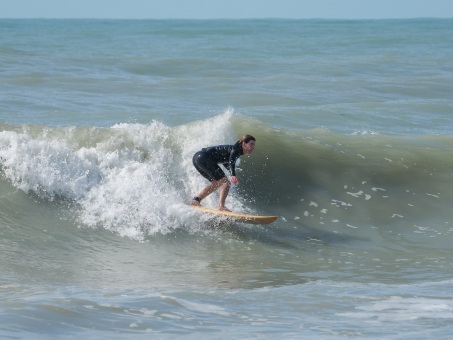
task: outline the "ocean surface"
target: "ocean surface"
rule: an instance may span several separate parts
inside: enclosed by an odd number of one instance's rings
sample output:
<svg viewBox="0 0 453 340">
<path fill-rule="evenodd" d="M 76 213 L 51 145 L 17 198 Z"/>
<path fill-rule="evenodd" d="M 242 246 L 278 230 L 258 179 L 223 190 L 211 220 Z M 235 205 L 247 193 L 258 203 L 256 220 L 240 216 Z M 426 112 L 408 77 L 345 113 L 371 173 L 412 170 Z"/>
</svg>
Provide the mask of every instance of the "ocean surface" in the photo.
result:
<svg viewBox="0 0 453 340">
<path fill-rule="evenodd" d="M 212 20 L 208 21 L 162 20 L 0 20 L 0 339 L 347 339 L 453 339 L 453 20 L 418 19 L 414 20 Z M 240 158 L 239 186 L 233 187 L 226 205 L 235 211 L 280 216 L 274 224 L 248 225 L 200 214 L 186 205 L 207 183 L 192 166 L 191 156 L 202 147 L 232 143 L 247 132 L 257 138 L 255 153 Z M 207 207 L 216 207 L 218 197 L 215 193 L 202 202 Z"/>
</svg>

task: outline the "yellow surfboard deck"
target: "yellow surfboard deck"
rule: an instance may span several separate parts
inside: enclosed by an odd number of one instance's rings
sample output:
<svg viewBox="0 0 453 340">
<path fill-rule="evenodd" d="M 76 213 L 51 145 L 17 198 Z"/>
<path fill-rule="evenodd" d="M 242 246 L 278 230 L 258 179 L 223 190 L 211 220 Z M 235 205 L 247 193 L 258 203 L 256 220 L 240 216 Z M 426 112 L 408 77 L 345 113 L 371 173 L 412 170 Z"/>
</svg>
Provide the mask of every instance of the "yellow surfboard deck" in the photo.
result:
<svg viewBox="0 0 453 340">
<path fill-rule="evenodd" d="M 190 207 L 205 213 L 207 213 L 215 215 L 226 216 L 236 222 L 246 223 L 253 224 L 266 224 L 274 222 L 279 216 L 263 216 L 246 214 L 231 212 L 208 208 L 200 206 L 190 206 Z"/>
</svg>

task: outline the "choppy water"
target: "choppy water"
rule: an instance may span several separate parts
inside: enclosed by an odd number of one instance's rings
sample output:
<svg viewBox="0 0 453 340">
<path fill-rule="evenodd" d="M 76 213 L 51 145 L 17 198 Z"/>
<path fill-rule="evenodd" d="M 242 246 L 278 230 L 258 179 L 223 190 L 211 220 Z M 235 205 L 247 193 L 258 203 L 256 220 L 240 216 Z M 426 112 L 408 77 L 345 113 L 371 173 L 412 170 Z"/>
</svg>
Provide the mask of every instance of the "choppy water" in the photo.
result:
<svg viewBox="0 0 453 340">
<path fill-rule="evenodd" d="M 452 20 L 325 21 L 319 20 L 160 21 L 0 20 L 0 253 L 0 337 L 5 338 L 196 338 L 394 338 L 449 338 L 453 330 L 452 251 L 453 103 Z M 232 142 L 246 132 L 258 138 L 255 154 L 240 159 L 240 183 L 226 203 L 236 211 L 280 215 L 276 223 L 264 226 L 248 226 L 200 215 L 187 207 L 188 200 L 206 183 L 191 166 L 191 156 L 201 147 Z M 214 207 L 217 199 L 214 194 L 204 204 Z"/>
</svg>

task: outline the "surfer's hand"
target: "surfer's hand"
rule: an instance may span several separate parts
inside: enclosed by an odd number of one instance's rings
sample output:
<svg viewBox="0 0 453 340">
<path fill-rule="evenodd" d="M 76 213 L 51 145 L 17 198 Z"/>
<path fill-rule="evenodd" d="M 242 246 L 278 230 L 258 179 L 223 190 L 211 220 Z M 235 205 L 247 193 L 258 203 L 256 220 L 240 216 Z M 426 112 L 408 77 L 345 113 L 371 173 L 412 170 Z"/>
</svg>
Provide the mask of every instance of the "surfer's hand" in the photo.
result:
<svg viewBox="0 0 453 340">
<path fill-rule="evenodd" d="M 238 180 L 237 176 L 231 176 L 230 179 L 230 183 L 233 185 L 237 185 L 239 184 L 239 180 Z"/>
</svg>

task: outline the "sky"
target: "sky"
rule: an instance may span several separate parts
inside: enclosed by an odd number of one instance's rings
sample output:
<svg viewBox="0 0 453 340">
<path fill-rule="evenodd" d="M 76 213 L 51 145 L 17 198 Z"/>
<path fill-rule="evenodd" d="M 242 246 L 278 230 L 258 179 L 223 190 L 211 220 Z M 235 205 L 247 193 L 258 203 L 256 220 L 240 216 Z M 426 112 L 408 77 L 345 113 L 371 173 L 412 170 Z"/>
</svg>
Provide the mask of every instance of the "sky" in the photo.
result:
<svg viewBox="0 0 453 340">
<path fill-rule="evenodd" d="M 223 18 L 232 19 L 255 18 L 288 18 L 299 19 L 314 18 L 337 19 L 380 19 L 432 17 L 437 18 L 453 18 L 453 0 L 0 0 L 0 18 L 86 18 L 139 19 L 214 19 Z"/>
</svg>

